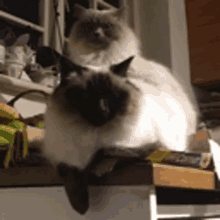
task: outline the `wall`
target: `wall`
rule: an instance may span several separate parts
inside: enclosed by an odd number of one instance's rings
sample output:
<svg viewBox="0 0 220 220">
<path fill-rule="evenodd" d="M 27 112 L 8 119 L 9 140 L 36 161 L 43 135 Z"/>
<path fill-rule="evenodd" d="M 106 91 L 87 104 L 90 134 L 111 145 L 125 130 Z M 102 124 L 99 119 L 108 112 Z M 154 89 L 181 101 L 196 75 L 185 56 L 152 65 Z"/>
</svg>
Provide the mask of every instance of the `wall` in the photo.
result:
<svg viewBox="0 0 220 220">
<path fill-rule="evenodd" d="M 136 217 L 139 219 L 149 219 L 148 198 L 148 186 L 137 186 L 129 187 L 131 186 L 97 187 L 94 186 L 89 188 L 90 194 L 90 205 L 91 209 L 84 215 L 80 215 L 73 210 L 67 198 L 63 187 L 25 188 L 9 189 L 0 190 L 1 205 L 0 208 L 0 219 L 5 220 L 13 220 L 17 219 L 28 220 L 74 220 L 102 220 L 113 219 L 117 220 L 121 219 L 132 220 Z"/>
<path fill-rule="evenodd" d="M 148 58 L 159 62 L 171 68 L 170 44 L 170 31 L 168 13 L 169 13 L 168 8 L 168 4 L 167 0 L 139 0 L 140 4 L 137 3 L 136 10 L 134 11 L 136 20 L 135 25 L 135 31 L 139 34 L 144 50 L 144 56 Z"/>
</svg>

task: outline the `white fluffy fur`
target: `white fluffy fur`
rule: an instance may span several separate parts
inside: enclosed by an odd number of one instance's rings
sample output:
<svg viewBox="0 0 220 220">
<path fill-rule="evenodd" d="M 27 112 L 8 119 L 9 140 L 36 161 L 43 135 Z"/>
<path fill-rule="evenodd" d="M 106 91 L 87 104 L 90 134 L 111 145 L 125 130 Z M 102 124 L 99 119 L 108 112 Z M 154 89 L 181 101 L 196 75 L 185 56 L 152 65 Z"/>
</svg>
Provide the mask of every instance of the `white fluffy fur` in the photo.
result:
<svg viewBox="0 0 220 220">
<path fill-rule="evenodd" d="M 68 115 L 61 114 L 57 109 L 53 102 L 48 103 L 48 109 L 46 113 L 45 120 L 45 125 L 47 126 L 45 134 L 45 143 L 43 148 L 43 152 L 46 157 L 55 165 L 60 162 L 64 162 L 70 165 L 73 165 L 80 168 L 84 168 L 97 148 L 96 143 L 98 134 L 96 130 L 92 130 L 87 128 L 83 122 L 81 123 L 78 115 L 76 115 L 76 118 L 69 118 Z"/>
<path fill-rule="evenodd" d="M 165 93 L 170 96 L 180 104 L 183 110 L 186 117 L 187 129 L 187 136 L 189 136 L 195 133 L 196 132 L 197 122 L 197 111 L 195 106 L 190 101 L 188 96 L 184 90 L 182 85 L 179 82 L 172 74 L 170 70 L 162 65 L 157 63 L 153 61 L 149 61 L 141 57 L 136 57 L 132 62 L 131 66 L 134 71 L 131 71 L 131 76 L 137 78 L 141 77 L 140 78 L 145 81 L 153 85 L 163 93 Z M 162 102 L 161 103 L 161 107 L 163 108 Z M 151 93 L 151 90 L 149 90 L 149 93 Z M 161 100 L 162 101 L 162 97 Z"/>
</svg>

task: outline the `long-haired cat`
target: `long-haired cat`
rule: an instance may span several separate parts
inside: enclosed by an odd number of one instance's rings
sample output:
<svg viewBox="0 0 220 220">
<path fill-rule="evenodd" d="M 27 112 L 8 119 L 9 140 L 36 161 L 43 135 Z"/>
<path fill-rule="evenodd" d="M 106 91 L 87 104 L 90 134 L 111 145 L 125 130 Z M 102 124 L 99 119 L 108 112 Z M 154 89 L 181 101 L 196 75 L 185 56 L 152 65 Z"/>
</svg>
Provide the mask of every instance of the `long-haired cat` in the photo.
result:
<svg viewBox="0 0 220 220">
<path fill-rule="evenodd" d="M 94 160 L 99 151 L 124 153 L 124 156 L 145 157 L 149 149 L 162 146 L 168 149 L 180 151 L 187 150 L 187 146 L 188 136 L 196 131 L 196 112 L 179 84 L 167 69 L 157 64 L 149 62 L 142 71 L 136 71 L 129 68 L 133 61 L 133 56 L 120 63 L 112 65 L 106 70 L 93 66 L 82 66 L 74 63 L 61 56 L 61 83 L 55 90 L 49 101 L 45 119 L 46 134 L 43 152 L 57 168 L 65 187 L 70 201 L 72 205 L 79 213 L 84 214 L 89 207 L 88 178 Z M 40 52 L 49 57 L 47 49 Z M 157 78 L 153 73 L 160 74 L 161 78 Z M 160 82 L 164 79 L 163 84 Z"/>
<path fill-rule="evenodd" d="M 131 56 L 141 54 L 140 49 L 139 41 L 136 36 L 131 29 L 124 20 L 125 9 L 106 10 L 99 10 L 87 9 L 75 3 L 74 14 L 77 20 L 73 25 L 71 29 L 69 37 L 69 41 L 67 51 L 71 60 L 76 63 L 82 65 L 88 65 L 102 66 L 120 62 Z"/>
</svg>

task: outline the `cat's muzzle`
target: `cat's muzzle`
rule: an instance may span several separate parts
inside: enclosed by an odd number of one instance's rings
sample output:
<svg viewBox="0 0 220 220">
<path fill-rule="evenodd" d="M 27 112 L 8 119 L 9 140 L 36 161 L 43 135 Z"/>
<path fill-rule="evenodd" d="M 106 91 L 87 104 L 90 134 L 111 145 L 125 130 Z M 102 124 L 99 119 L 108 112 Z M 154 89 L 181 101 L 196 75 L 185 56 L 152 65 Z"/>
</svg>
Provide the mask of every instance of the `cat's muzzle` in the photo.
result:
<svg viewBox="0 0 220 220">
<path fill-rule="evenodd" d="M 109 45 L 110 47 L 111 40 L 106 36 L 96 32 L 94 32 L 92 36 L 91 36 L 89 40 L 93 47 L 94 48 L 96 48 L 100 50 L 101 49 L 106 49 Z"/>
<path fill-rule="evenodd" d="M 105 37 L 105 33 L 104 32 L 102 29 L 103 28 L 97 28 L 94 32 L 94 36 L 99 39 L 104 38 Z"/>
</svg>

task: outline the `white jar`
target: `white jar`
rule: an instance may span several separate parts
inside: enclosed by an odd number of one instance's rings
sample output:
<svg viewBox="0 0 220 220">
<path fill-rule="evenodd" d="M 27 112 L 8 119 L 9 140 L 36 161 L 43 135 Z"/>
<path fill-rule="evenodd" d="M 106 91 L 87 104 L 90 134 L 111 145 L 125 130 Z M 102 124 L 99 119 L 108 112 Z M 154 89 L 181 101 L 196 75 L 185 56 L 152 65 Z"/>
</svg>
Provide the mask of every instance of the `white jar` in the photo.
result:
<svg viewBox="0 0 220 220">
<path fill-rule="evenodd" d="M 7 55 L 8 55 L 6 61 L 6 65 L 7 75 L 12 76 L 10 77 L 20 78 L 22 74 L 22 72 L 26 64 L 26 54 L 23 46 L 14 46 L 10 47 L 8 52 Z"/>
</svg>

